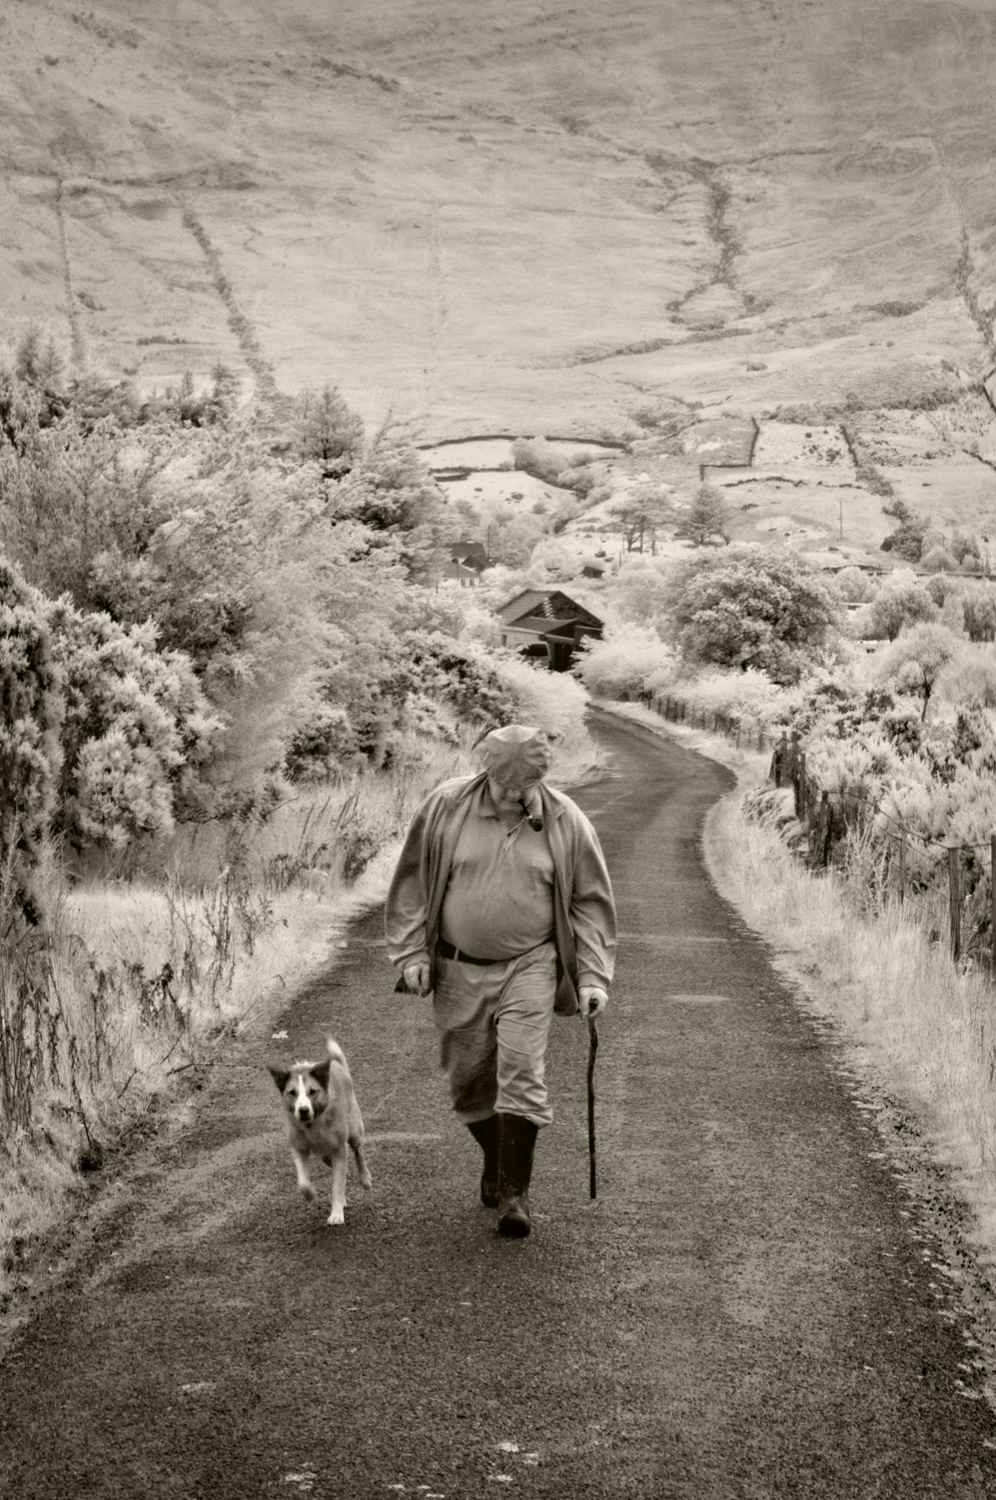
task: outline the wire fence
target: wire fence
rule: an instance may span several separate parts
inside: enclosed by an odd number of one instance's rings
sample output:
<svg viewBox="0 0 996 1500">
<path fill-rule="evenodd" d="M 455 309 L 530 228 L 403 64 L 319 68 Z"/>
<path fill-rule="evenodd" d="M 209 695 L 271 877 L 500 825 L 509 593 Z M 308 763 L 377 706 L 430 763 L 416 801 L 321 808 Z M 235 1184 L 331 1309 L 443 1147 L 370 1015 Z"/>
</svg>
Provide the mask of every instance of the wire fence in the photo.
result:
<svg viewBox="0 0 996 1500">
<path fill-rule="evenodd" d="M 801 830 L 803 853 L 810 868 L 818 870 L 842 863 L 846 855 L 852 866 L 860 863 L 870 902 L 881 903 L 891 897 L 905 906 L 934 941 L 946 941 L 955 964 L 982 967 L 996 978 L 996 833 L 981 843 L 963 844 L 933 839 L 903 824 L 877 803 L 862 796 L 823 787 L 809 771 L 799 732 L 741 723 L 735 715 L 706 710 L 669 694 L 655 693 L 647 704 L 665 719 L 726 736 L 742 748 L 771 753 L 769 777 L 776 787 L 792 787 L 795 817 Z"/>
</svg>

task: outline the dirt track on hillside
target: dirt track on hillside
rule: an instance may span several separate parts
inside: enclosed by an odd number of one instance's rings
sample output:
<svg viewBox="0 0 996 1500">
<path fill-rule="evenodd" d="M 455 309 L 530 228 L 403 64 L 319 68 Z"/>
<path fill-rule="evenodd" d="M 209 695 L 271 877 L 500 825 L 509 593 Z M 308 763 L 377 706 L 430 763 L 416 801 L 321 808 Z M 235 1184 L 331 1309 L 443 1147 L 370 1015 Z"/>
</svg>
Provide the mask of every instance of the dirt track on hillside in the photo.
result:
<svg viewBox="0 0 996 1500">
<path fill-rule="evenodd" d="M 824 1040 L 800 1014 L 764 951 L 705 879 L 698 846 L 704 810 L 729 786 L 729 773 L 636 727 L 607 721 L 597 729 L 615 751 L 618 775 L 577 794 L 598 825 L 616 884 L 623 935 L 618 976 L 598 1058 L 600 1198 L 587 1201 L 583 1026 L 558 1023 L 550 1063 L 558 1121 L 540 1142 L 535 1182 L 536 1234 L 526 1242 L 501 1242 L 476 1198 L 476 1155 L 445 1107 L 427 1008 L 393 995 L 375 912 L 355 925 L 343 956 L 288 1006 L 286 1043 L 248 1042 L 216 1073 L 186 1124 L 153 1145 L 103 1196 L 82 1236 L 86 1247 L 66 1284 L 42 1298 L 0 1369 L 0 1491 L 25 1500 L 64 1496 L 237 1497 L 302 1493 L 339 1500 L 403 1493 L 473 1500 L 497 1487 L 547 1497 L 809 1497 L 980 1500 L 996 1490 L 996 1424 L 972 1370 L 959 1310 L 934 1283 L 930 1242 L 904 1202 Z M 318 1051 L 329 1029 L 346 1045 L 367 1117 L 374 1191 L 352 1196 L 344 1232 L 328 1230 L 323 1206 L 298 1201 L 265 1058 Z"/>
</svg>

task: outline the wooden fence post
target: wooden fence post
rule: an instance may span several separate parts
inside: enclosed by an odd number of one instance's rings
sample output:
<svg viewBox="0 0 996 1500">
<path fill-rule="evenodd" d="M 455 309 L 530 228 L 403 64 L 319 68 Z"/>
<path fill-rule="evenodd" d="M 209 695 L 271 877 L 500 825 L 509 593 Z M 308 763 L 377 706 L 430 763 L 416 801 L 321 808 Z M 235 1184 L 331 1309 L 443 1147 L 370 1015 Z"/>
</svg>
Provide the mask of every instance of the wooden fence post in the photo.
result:
<svg viewBox="0 0 996 1500">
<path fill-rule="evenodd" d="M 904 900 L 905 892 L 907 857 L 907 831 L 903 826 L 900 837 L 899 864 L 899 900 L 901 904 Z"/>
<path fill-rule="evenodd" d="M 810 854 L 810 864 L 814 867 L 825 863 L 824 848 L 826 833 L 827 817 L 829 809 L 829 792 L 824 789 L 821 793 L 815 831 Z"/>
<path fill-rule="evenodd" d="M 833 803 L 829 801 L 829 793 L 823 792 L 828 804 L 825 838 L 822 853 L 822 863 L 826 868 L 831 861 L 834 831 L 835 807 Z"/>
<path fill-rule="evenodd" d="M 801 821 L 805 815 L 806 795 L 806 757 L 804 752 L 798 752 L 794 759 L 794 807 L 796 820 Z"/>
<path fill-rule="evenodd" d="M 776 786 L 781 787 L 788 778 L 788 741 L 787 734 L 784 730 L 775 751 L 775 761 L 776 773 L 775 778 Z"/>
<path fill-rule="evenodd" d="M 952 957 L 956 963 L 960 961 L 961 955 L 960 871 L 960 849 L 957 845 L 948 847 L 950 923 L 950 934 Z"/>
</svg>

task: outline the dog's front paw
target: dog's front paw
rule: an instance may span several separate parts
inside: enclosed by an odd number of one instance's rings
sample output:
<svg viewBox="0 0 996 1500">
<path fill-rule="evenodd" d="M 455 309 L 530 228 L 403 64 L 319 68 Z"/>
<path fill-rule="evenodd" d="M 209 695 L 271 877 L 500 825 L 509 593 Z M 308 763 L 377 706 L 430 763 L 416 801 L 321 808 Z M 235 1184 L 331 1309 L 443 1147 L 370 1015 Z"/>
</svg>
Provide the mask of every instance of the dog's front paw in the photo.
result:
<svg viewBox="0 0 996 1500">
<path fill-rule="evenodd" d="M 299 1183 L 299 1190 L 305 1201 L 310 1202 L 314 1201 L 316 1194 L 313 1184 L 309 1183 Z"/>
<path fill-rule="evenodd" d="M 372 1186 L 372 1179 L 369 1170 L 364 1168 L 359 1177 L 359 1179 L 361 1186 L 364 1190 L 369 1190 Z"/>
<path fill-rule="evenodd" d="M 330 1213 L 327 1222 L 330 1225 L 343 1225 L 345 1221 L 343 1209 L 334 1207 Z"/>
</svg>

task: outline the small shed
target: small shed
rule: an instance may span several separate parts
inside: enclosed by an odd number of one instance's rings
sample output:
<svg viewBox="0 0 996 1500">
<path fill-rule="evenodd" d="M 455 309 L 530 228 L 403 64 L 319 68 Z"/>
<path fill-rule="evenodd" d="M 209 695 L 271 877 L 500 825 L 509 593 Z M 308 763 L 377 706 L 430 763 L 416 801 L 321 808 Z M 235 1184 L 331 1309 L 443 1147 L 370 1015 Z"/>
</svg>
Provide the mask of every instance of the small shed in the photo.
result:
<svg viewBox="0 0 996 1500">
<path fill-rule="evenodd" d="M 554 671 L 568 671 L 578 647 L 587 637 L 602 638 L 603 622 L 589 610 L 559 590 L 536 588 L 522 591 L 497 610 L 502 626 L 502 644 L 519 649 L 525 656 L 542 660 Z"/>
</svg>

